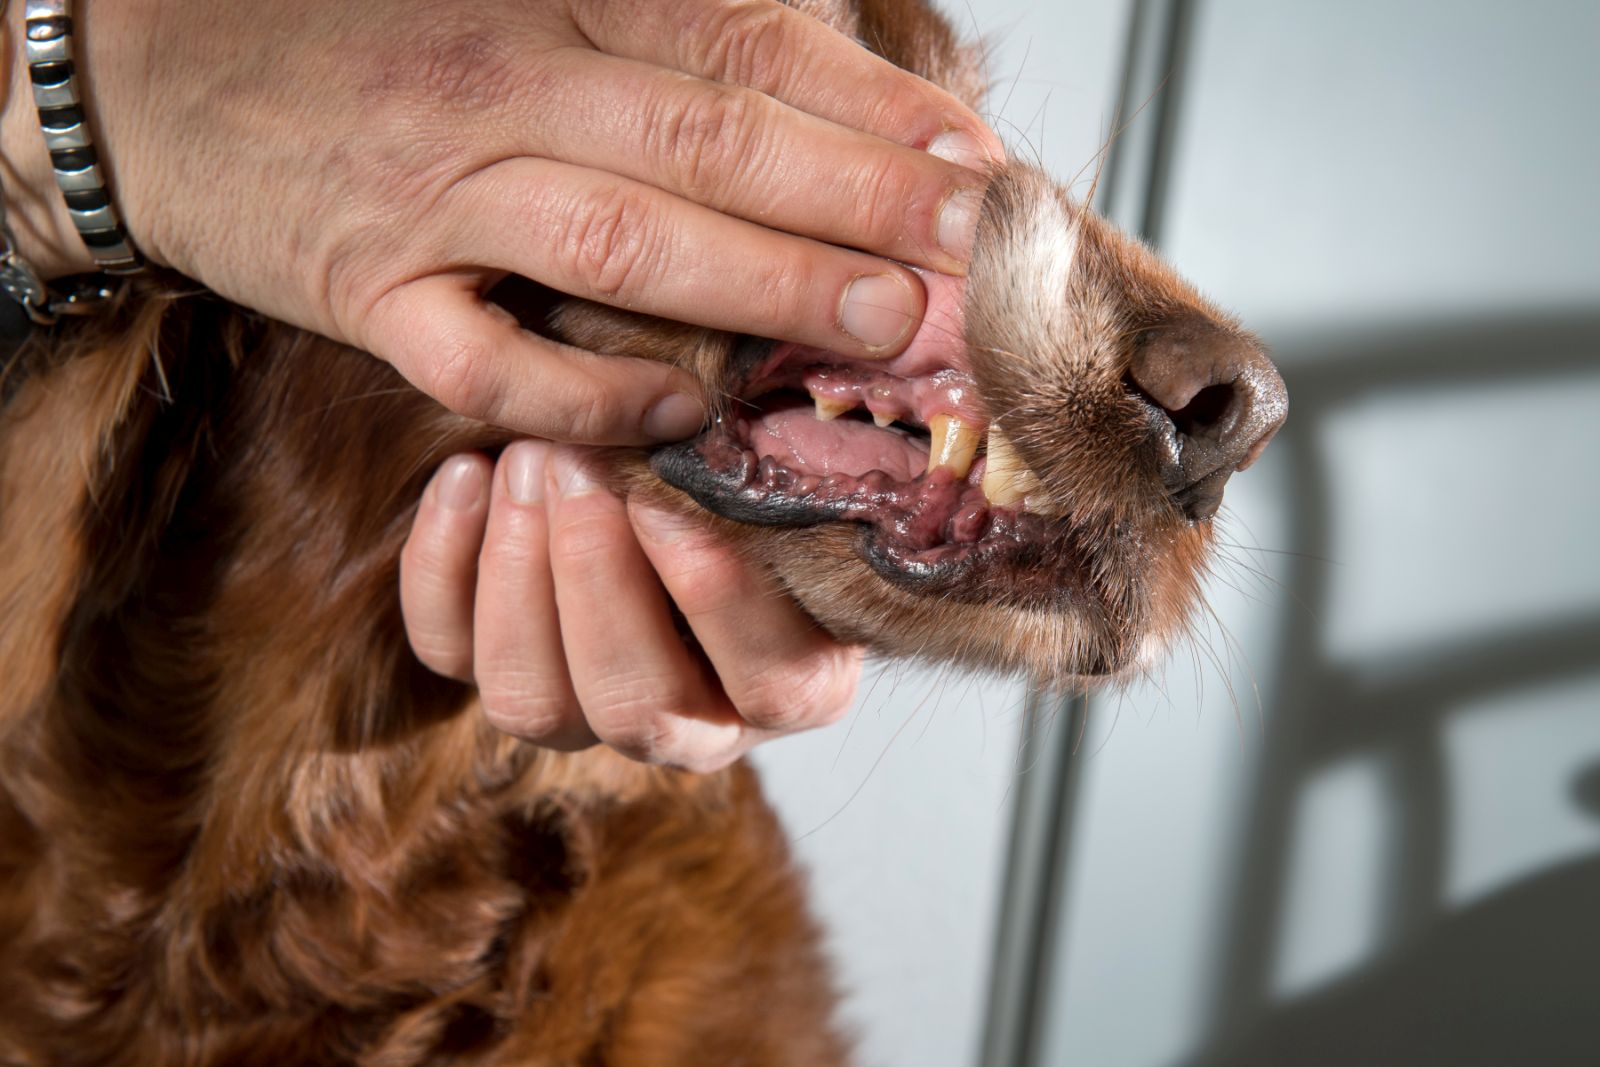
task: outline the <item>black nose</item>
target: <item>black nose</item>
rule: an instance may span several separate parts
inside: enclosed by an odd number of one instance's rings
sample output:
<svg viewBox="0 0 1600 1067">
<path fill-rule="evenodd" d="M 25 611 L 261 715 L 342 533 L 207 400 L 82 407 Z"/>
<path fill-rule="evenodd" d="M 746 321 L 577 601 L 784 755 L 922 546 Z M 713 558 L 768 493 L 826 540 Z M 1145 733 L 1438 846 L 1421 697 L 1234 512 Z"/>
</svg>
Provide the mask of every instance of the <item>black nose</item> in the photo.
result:
<svg viewBox="0 0 1600 1067">
<path fill-rule="evenodd" d="M 1162 481 L 1183 513 L 1192 520 L 1208 519 L 1217 512 L 1228 476 L 1253 462 L 1287 416 L 1287 392 L 1276 369 L 1255 341 L 1205 320 L 1185 320 L 1149 328 L 1138 336 L 1129 372 L 1132 385 L 1148 403 Z"/>
</svg>

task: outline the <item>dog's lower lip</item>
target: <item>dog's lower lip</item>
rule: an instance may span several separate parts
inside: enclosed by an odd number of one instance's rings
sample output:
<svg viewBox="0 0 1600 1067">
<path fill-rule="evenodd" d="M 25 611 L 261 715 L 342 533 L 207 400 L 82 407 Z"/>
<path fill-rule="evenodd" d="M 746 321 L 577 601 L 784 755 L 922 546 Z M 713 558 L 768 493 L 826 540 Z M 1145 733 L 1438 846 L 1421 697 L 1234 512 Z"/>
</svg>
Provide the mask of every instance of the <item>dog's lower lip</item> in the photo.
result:
<svg viewBox="0 0 1600 1067">
<path fill-rule="evenodd" d="M 909 554 L 891 544 L 873 527 L 861 528 L 855 550 L 875 574 L 893 586 L 920 596 L 933 596 L 954 602 L 987 603 L 1002 601 L 1013 605 L 1047 609 L 1081 609 L 1094 605 L 1095 599 L 1083 584 L 1081 561 L 1073 557 L 1059 542 L 1044 543 L 1026 540 Z"/>
<path fill-rule="evenodd" d="M 746 443 L 750 432 L 742 421 L 736 426 L 718 426 L 696 441 L 656 453 L 656 470 L 664 479 L 696 497 L 706 507 L 733 519 L 765 525 L 812 525 L 823 522 L 859 523 L 876 527 L 910 552 L 956 548 L 1010 537 L 1017 522 L 1012 509 L 989 505 L 976 478 L 961 477 L 943 466 L 925 471 L 926 459 L 915 444 L 903 443 L 890 449 L 897 457 L 886 457 L 887 467 L 873 467 L 857 475 L 845 469 L 796 469 Z M 888 431 L 867 430 L 869 434 L 891 436 Z"/>
<path fill-rule="evenodd" d="M 987 509 L 958 540 L 911 536 L 893 523 L 851 514 L 848 501 L 819 502 L 815 497 L 788 495 L 761 485 L 753 455 L 715 428 L 697 440 L 664 447 L 651 454 L 652 468 L 662 480 L 685 492 L 711 512 L 744 524 L 795 528 L 856 525 L 855 552 L 879 577 L 909 592 L 972 601 L 1003 599 L 1041 604 L 1080 599 L 1078 562 L 1066 545 L 1066 527 L 1063 521 L 1009 508 Z M 951 493 L 955 485 L 947 474 L 940 474 L 920 491 Z M 947 531 L 960 524 L 960 513 L 943 523 Z M 891 483 L 883 488 L 888 493 L 911 490 Z M 978 493 L 969 485 L 967 495 Z"/>
</svg>

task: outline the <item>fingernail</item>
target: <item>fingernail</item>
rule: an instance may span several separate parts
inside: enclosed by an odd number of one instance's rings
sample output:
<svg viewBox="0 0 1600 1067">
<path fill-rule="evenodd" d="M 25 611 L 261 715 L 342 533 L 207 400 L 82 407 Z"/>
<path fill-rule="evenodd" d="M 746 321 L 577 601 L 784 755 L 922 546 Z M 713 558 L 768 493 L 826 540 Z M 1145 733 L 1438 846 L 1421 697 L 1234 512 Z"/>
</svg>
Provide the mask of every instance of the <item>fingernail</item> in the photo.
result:
<svg viewBox="0 0 1600 1067">
<path fill-rule="evenodd" d="M 507 447 L 504 457 L 507 490 L 513 502 L 523 505 L 541 504 L 545 494 L 545 471 L 548 459 L 549 445 L 543 442 L 525 440 L 516 442 Z"/>
<path fill-rule="evenodd" d="M 705 420 L 705 408 L 697 398 L 684 393 L 673 393 L 658 401 L 645 415 L 642 426 L 645 434 L 659 441 L 678 441 L 694 435 L 701 429 Z"/>
<path fill-rule="evenodd" d="M 977 138 L 966 131 L 952 129 L 939 134 L 926 147 L 927 152 L 954 164 L 976 170 L 982 170 L 992 161 L 990 155 Z"/>
<path fill-rule="evenodd" d="M 964 262 L 970 258 L 984 192 L 977 188 L 957 189 L 949 195 L 939 212 L 937 223 L 937 239 L 940 246 L 950 255 Z"/>
<path fill-rule="evenodd" d="M 484 480 L 479 463 L 471 456 L 456 456 L 446 461 L 437 476 L 435 484 L 438 503 L 445 508 L 457 511 L 467 511 L 476 506 L 483 497 Z"/>
<path fill-rule="evenodd" d="M 558 450 L 552 462 L 552 471 L 557 489 L 563 498 L 580 496 L 593 491 L 598 487 L 598 483 L 591 473 L 580 452 L 569 448 Z"/>
<path fill-rule="evenodd" d="M 848 335 L 868 348 L 882 348 L 892 345 L 903 338 L 916 324 L 916 304 L 913 295 L 904 282 L 891 274 L 858 276 L 846 288 L 839 309 L 838 326 Z"/>
</svg>

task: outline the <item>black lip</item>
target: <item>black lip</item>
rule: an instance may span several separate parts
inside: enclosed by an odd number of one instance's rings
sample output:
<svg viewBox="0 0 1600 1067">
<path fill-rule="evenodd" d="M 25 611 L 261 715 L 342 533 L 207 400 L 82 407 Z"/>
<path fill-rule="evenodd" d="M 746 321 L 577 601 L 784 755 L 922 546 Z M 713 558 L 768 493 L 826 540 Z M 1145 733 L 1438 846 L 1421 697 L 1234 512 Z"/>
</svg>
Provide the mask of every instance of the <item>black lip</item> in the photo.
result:
<svg viewBox="0 0 1600 1067">
<path fill-rule="evenodd" d="M 1074 553 L 1066 541 L 1046 543 L 1009 543 L 949 549 L 943 559 L 897 547 L 875 525 L 857 524 L 856 552 L 883 580 L 910 593 L 973 603 L 1005 602 L 1038 607 L 1081 606 L 1091 599 L 1082 588 Z M 718 471 L 702 453 L 702 445 L 719 430 L 715 427 L 699 439 L 659 448 L 650 455 L 652 470 L 665 482 L 685 492 L 709 512 L 748 525 L 796 528 L 846 522 L 828 510 L 752 488 L 737 470 Z"/>
<path fill-rule="evenodd" d="M 970 587 L 966 577 L 978 566 L 979 554 L 971 553 L 940 561 L 906 558 L 892 548 L 875 528 L 863 526 L 860 531 L 857 549 L 860 556 L 879 576 L 894 585 L 922 595 L 944 595 L 959 599 L 981 599 L 961 596 L 964 590 Z"/>
<path fill-rule="evenodd" d="M 873 571 L 890 583 L 913 593 L 961 602 L 990 604 L 998 601 L 1017 606 L 1052 609 L 1081 608 L 1096 601 L 1083 586 L 1078 562 L 1066 543 L 1005 543 L 978 547 L 939 561 L 912 557 L 898 550 L 873 527 L 863 527 L 857 550 Z"/>
<path fill-rule="evenodd" d="M 751 525 L 797 527 L 817 525 L 836 520 L 828 510 L 790 499 L 774 497 L 754 491 L 736 471 L 719 472 L 707 462 L 699 448 L 720 430 L 717 426 L 702 437 L 657 449 L 650 456 L 652 470 L 662 480 L 686 493 L 704 508 L 725 518 Z"/>
</svg>

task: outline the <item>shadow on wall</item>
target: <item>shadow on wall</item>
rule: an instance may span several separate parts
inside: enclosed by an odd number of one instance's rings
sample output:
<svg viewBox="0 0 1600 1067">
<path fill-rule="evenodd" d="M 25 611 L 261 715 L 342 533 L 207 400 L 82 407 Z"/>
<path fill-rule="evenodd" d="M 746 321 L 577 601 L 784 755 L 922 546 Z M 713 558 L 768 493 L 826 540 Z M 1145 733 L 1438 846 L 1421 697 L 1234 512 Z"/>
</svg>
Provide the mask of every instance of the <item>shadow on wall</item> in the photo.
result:
<svg viewBox="0 0 1600 1067">
<path fill-rule="evenodd" d="M 1388 955 L 1376 966 L 1268 1013 L 1246 1034 L 1191 1062 L 1189 1067 L 1234 1067 L 1248 1063 L 1299 1067 L 1502 1067 L 1532 1063 L 1541 1067 L 1592 1066 L 1600 1053 L 1600 984 L 1595 980 L 1600 953 L 1600 922 L 1592 921 L 1600 895 L 1600 860 L 1584 860 L 1529 879 L 1437 923 L 1414 942 Z"/>
<path fill-rule="evenodd" d="M 1579 615 L 1444 646 L 1366 672 L 1328 660 L 1318 622 L 1330 604 L 1333 494 L 1327 456 L 1314 445 L 1320 424 L 1333 410 L 1365 395 L 1404 387 L 1530 383 L 1594 371 L 1600 363 L 1600 310 L 1585 308 L 1568 312 L 1342 333 L 1295 345 L 1284 371 L 1293 399 L 1293 416 L 1273 447 L 1288 457 L 1296 504 L 1288 539 L 1298 553 L 1288 561 L 1284 585 L 1306 609 L 1290 613 L 1276 692 L 1262 694 L 1267 707 L 1281 709 L 1266 733 L 1260 773 L 1245 801 L 1244 851 L 1218 941 L 1220 958 L 1210 986 L 1209 1037 L 1184 1067 L 1488 1067 L 1600 1064 L 1600 858 L 1545 871 L 1457 911 L 1445 904 L 1446 849 L 1452 828 L 1444 732 L 1448 714 L 1465 703 L 1592 672 L 1600 663 L 1600 614 Z M 1381 754 L 1388 769 L 1391 839 L 1377 941 L 1387 949 L 1369 966 L 1289 1001 L 1274 1001 L 1271 982 L 1288 894 L 1289 857 L 1296 797 L 1308 776 L 1344 757 Z M 1600 818 L 1600 763 L 1594 763 L 1571 786 L 1575 806 Z M 1541 456 L 1536 443 L 1506 444 L 1578 469 L 1584 457 Z M 1469 511 L 1490 501 L 1453 501 Z"/>
</svg>

